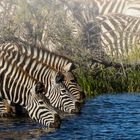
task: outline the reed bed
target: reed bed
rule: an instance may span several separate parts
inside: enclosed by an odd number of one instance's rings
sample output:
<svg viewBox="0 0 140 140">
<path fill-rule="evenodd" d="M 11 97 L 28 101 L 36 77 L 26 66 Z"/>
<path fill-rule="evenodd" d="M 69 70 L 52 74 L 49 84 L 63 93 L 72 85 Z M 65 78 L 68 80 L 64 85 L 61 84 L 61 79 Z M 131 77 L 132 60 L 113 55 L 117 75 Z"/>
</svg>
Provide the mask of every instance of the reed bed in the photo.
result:
<svg viewBox="0 0 140 140">
<path fill-rule="evenodd" d="M 79 69 L 77 78 L 78 82 L 82 88 L 83 88 L 85 92 L 87 97 L 91 97 L 96 96 L 101 94 L 112 93 L 117 94 L 115 93 L 132 92 L 140 92 L 140 71 L 133 69 L 128 69 L 124 71 L 125 70 L 119 69 L 117 70 L 113 68 L 109 68 L 107 69 L 101 70 L 97 75 L 93 75 L 93 73 L 86 72 L 85 74 L 82 70 L 81 68 L 80 71 Z"/>
</svg>

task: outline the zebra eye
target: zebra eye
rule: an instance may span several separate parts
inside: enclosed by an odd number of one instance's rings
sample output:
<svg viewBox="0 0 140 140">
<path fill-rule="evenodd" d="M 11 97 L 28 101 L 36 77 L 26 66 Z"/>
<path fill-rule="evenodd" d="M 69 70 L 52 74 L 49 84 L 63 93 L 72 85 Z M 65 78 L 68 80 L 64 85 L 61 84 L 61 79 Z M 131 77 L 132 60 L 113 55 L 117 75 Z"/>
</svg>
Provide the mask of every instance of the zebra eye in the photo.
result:
<svg viewBox="0 0 140 140">
<path fill-rule="evenodd" d="M 62 90 L 63 93 L 67 92 L 65 91 L 67 90 Z"/>
<path fill-rule="evenodd" d="M 77 82 L 74 80 L 73 80 L 69 80 L 73 83 Z"/>
<path fill-rule="evenodd" d="M 59 83 L 63 81 L 64 79 L 64 75 L 60 72 L 58 72 L 55 78 L 56 83 Z"/>
<path fill-rule="evenodd" d="M 39 104 L 44 104 L 44 102 L 43 101 L 39 101 Z"/>
</svg>

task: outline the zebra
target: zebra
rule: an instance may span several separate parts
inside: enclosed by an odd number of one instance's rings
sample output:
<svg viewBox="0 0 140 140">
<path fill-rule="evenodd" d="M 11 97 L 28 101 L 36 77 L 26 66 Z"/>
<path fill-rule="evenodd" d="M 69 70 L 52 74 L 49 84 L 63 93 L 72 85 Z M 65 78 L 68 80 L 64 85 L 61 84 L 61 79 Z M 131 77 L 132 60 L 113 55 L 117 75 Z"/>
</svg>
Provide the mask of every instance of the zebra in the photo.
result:
<svg viewBox="0 0 140 140">
<path fill-rule="evenodd" d="M 76 80 L 76 79 L 71 71 L 75 68 L 73 61 L 63 56 L 61 56 L 57 54 L 51 52 L 44 48 L 40 48 L 33 46 L 32 46 L 25 42 L 17 38 L 14 40 L 20 40 L 18 41 L 12 42 L 8 42 L 1 44 L 1 48 L 5 50 L 13 51 L 17 51 L 21 53 L 21 54 L 25 54 L 30 57 L 37 60 L 39 62 L 53 68 L 57 71 L 61 71 L 65 77 L 63 82 L 70 92 L 77 100 L 83 102 L 83 101 L 85 98 L 85 94 L 77 83 Z"/>
<path fill-rule="evenodd" d="M 135 49 L 140 50 L 139 43 L 140 45 L 140 18 L 129 16 L 118 14 L 112 14 L 108 15 L 100 16 L 96 17 L 96 21 L 91 22 L 87 23 L 83 30 L 83 38 L 84 46 L 86 46 L 94 52 L 94 49 L 99 50 L 101 54 L 101 56 L 106 56 L 106 58 L 110 58 L 117 61 L 124 59 Z M 99 56 L 96 56 L 99 58 L 104 59 Z"/>
<path fill-rule="evenodd" d="M 40 81 L 45 84 L 46 89 L 45 96 L 49 99 L 52 106 L 66 113 L 79 113 L 80 109 L 80 104 L 68 91 L 65 86 L 62 82 L 64 77 L 63 76 L 60 72 L 57 72 L 52 69 L 51 68 L 36 61 L 36 60 L 26 56 L 27 55 L 20 55 L 20 53 L 16 52 L 2 51 L 1 50 L 1 54 L 3 52 L 4 54 L 4 59 L 11 61 L 11 64 L 13 64 L 17 67 L 20 68 L 27 73 L 28 73 L 28 75 L 35 79 Z M 16 78 L 18 77 L 20 73 L 18 74 L 13 73 L 11 76 L 14 77 L 16 74 Z"/>
<path fill-rule="evenodd" d="M 85 98 L 85 94 L 81 89 L 77 83 L 76 78 L 73 73 L 74 72 L 67 72 L 62 74 L 64 74 L 64 83 L 65 85 L 72 94 L 78 101 L 83 102 Z"/>
<path fill-rule="evenodd" d="M 12 66 L 11 61 L 7 60 L 3 57 L 4 53 L 1 52 L 0 57 L 0 98 L 12 101 L 14 103 L 16 103 L 24 107 L 27 111 L 30 118 L 40 123 L 46 127 L 49 128 L 56 128 L 60 127 L 60 118 L 58 114 L 53 108 L 50 104 L 48 100 L 46 98 L 42 93 L 43 92 L 45 92 L 45 85 L 40 82 L 36 81 L 32 81 L 32 80 L 29 76 L 27 77 L 22 73 L 18 79 L 14 77 L 11 76 L 11 74 L 20 72 L 20 69 L 17 69 L 13 64 Z M 10 80 L 12 83 L 9 85 Z"/>
<path fill-rule="evenodd" d="M 79 28 L 81 29 L 86 24 L 91 21 L 94 20 L 95 20 L 96 17 L 101 15 L 118 14 L 130 15 L 131 16 L 140 17 L 140 1 L 138 0 L 80 0 L 82 1 L 77 0 L 69 1 L 61 0 L 65 6 L 66 7 L 67 19 L 69 23 L 70 21 L 73 25 L 73 21 L 74 19 L 76 24 L 74 24 L 76 32 L 80 32 L 81 33 L 79 30 Z M 77 34 L 79 34 L 78 33 L 74 33 Z"/>
<path fill-rule="evenodd" d="M 64 56 L 59 55 L 53 52 L 51 52 L 45 48 L 41 48 L 34 46 L 33 46 L 22 40 L 18 38 L 14 37 L 12 39 L 16 41 L 12 43 L 14 44 L 10 43 L 12 42 L 8 43 L 5 43 L 1 44 L 1 48 L 5 48 L 5 50 L 14 51 L 18 51 L 22 54 L 26 54 L 28 56 L 33 57 L 31 58 L 35 59 L 37 58 L 39 62 L 41 62 L 59 71 L 67 72 L 75 69 L 75 66 L 73 61 L 68 58 Z"/>
<path fill-rule="evenodd" d="M 136 15 L 138 12 L 140 17 L 140 1 L 138 0 L 92 0 L 93 3 L 96 4 L 98 10 L 98 14 L 101 15 L 106 15 L 112 13 L 124 14 L 127 15 L 136 16 Z M 130 13 L 128 12 L 132 10 L 136 11 L 134 13 Z"/>
</svg>

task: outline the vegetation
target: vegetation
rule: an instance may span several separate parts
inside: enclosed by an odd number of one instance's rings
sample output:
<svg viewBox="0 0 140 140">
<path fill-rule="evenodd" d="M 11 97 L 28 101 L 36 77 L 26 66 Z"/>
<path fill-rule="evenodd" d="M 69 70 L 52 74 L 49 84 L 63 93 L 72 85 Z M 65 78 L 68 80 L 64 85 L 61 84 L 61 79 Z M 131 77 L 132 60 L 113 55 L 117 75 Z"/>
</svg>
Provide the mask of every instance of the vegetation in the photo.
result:
<svg viewBox="0 0 140 140">
<path fill-rule="evenodd" d="M 139 87 L 140 81 L 140 71 L 134 70 L 130 69 L 132 70 L 125 71 L 125 73 L 123 73 L 122 69 L 117 70 L 113 68 L 111 68 L 107 69 L 101 70 L 99 74 L 95 76 L 95 74 L 93 77 L 91 73 L 85 73 L 81 70 L 79 71 L 78 76 L 78 81 L 83 88 L 86 93 L 87 96 L 89 97 L 99 95 L 105 93 L 114 93 L 131 92 L 139 92 L 140 90 L 140 85 Z"/>
<path fill-rule="evenodd" d="M 105 62 L 104 62 L 96 68 L 95 67 L 93 68 L 91 67 L 86 69 L 81 69 L 80 70 L 81 66 L 77 72 L 78 74 L 77 79 L 78 77 L 78 81 L 83 88 L 85 92 L 88 97 L 94 96 L 106 93 L 112 93 L 117 94 L 115 93 L 129 92 L 131 93 L 136 92 L 140 92 L 140 64 L 139 66 L 140 58 L 140 52 L 137 45 L 131 47 L 133 48 L 133 49 L 123 61 L 122 59 L 123 64 L 114 62 L 114 64 L 109 65 Z"/>
<path fill-rule="evenodd" d="M 90 49 L 83 43 L 83 26 L 86 24 L 87 20 L 94 20 L 95 16 L 94 9 L 90 4 L 85 5 L 87 7 L 83 9 L 80 7 L 75 9 L 75 0 L 71 1 L 55 0 L 19 0 L 0 0 L 0 29 L 1 27 L 0 36 L 2 38 L 15 36 L 32 44 L 40 47 L 44 47 L 51 50 L 51 51 L 55 51 L 60 54 L 64 55 L 74 60 L 77 66 L 76 73 L 77 78 L 79 83 L 86 93 L 87 96 L 93 96 L 109 92 L 117 93 L 118 92 L 140 92 L 140 72 L 138 68 L 136 69 L 134 65 L 131 67 L 114 67 L 113 65 L 109 67 L 102 63 L 93 60 L 94 55 Z M 134 48 L 130 54 L 123 60 L 125 64 L 139 64 L 140 59 L 140 50 L 136 47 L 132 47 Z M 81 4 L 77 4 L 76 6 L 81 6 Z M 84 16 L 83 13 L 89 14 Z M 87 11 L 81 11 L 85 9 Z M 90 19 L 85 19 L 88 17 Z M 90 9 L 88 6 L 90 5 Z"/>
</svg>

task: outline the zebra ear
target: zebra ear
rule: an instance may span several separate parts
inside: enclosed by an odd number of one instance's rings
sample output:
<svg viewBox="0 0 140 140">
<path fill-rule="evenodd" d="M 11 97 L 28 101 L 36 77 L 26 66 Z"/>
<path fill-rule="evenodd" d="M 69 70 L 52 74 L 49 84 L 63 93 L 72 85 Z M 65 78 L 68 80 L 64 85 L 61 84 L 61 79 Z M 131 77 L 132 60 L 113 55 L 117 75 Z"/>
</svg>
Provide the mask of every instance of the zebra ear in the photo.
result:
<svg viewBox="0 0 140 140">
<path fill-rule="evenodd" d="M 58 72 L 55 78 L 56 83 L 62 82 L 64 79 L 64 75 L 60 72 Z"/>
<path fill-rule="evenodd" d="M 65 72 L 68 72 L 73 70 L 77 68 L 76 67 L 73 63 L 70 63 L 68 64 L 63 68 Z"/>
<path fill-rule="evenodd" d="M 41 82 L 37 82 L 36 86 L 35 87 L 35 93 L 37 94 L 45 92 L 45 85 Z"/>
</svg>

